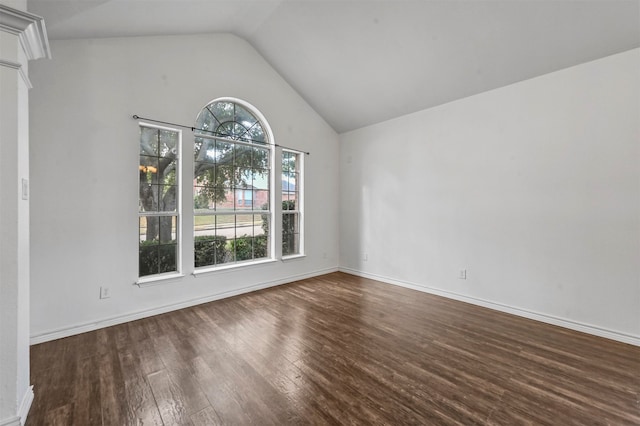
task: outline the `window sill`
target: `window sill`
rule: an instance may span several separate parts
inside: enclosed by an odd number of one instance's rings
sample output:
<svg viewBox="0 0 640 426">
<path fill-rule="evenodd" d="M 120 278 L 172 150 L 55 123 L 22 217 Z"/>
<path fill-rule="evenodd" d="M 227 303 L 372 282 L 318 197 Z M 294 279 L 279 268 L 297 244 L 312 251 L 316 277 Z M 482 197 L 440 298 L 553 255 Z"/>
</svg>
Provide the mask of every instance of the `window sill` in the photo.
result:
<svg viewBox="0 0 640 426">
<path fill-rule="evenodd" d="M 161 274 L 148 277 L 144 277 L 139 279 L 134 284 L 140 287 L 152 286 L 164 283 L 171 280 L 176 280 L 185 276 L 181 273 L 168 273 L 166 274 Z"/>
<path fill-rule="evenodd" d="M 193 271 L 192 275 L 196 276 L 209 273 L 227 271 L 236 269 L 249 267 L 257 265 L 261 265 L 276 262 L 276 259 L 270 259 L 266 259 L 257 261 L 242 262 L 236 263 L 220 266 L 205 268 L 201 268 Z"/>
<path fill-rule="evenodd" d="M 304 254 L 296 254 L 294 255 L 284 256 L 282 257 L 282 261 L 286 261 L 291 260 L 304 258 L 307 256 Z"/>
</svg>

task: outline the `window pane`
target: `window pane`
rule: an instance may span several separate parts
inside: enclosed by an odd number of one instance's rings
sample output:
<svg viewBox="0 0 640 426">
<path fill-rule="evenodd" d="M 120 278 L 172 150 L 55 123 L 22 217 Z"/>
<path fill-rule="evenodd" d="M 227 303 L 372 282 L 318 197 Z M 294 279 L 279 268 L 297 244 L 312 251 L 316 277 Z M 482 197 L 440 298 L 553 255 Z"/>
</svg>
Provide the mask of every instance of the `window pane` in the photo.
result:
<svg viewBox="0 0 640 426">
<path fill-rule="evenodd" d="M 139 186 L 139 212 L 150 211 L 154 211 L 153 199 L 154 201 L 153 187 L 152 185 L 143 183 L 141 182 Z"/>
<path fill-rule="evenodd" d="M 269 214 L 264 214 L 262 215 L 253 215 L 254 225 L 254 239 L 253 243 L 254 255 L 256 259 L 269 257 Z"/>
<path fill-rule="evenodd" d="M 149 175 L 149 179 L 155 174 L 157 173 L 159 167 L 158 164 L 159 158 L 155 156 L 140 155 L 140 164 L 139 171 Z"/>
<path fill-rule="evenodd" d="M 232 122 L 224 121 L 215 128 L 215 135 L 229 139 L 231 139 L 232 138 L 233 126 Z"/>
<path fill-rule="evenodd" d="M 227 247 L 227 235 L 234 236 L 234 218 L 232 215 L 226 216 L 205 215 L 207 216 L 194 216 L 194 251 L 195 267 L 213 266 L 230 261 Z"/>
<path fill-rule="evenodd" d="M 257 119 L 249 112 L 243 107 L 237 104 L 235 106 L 235 121 L 241 124 L 245 129 L 249 129 L 257 123 Z"/>
<path fill-rule="evenodd" d="M 210 111 L 206 108 L 201 111 L 196 120 L 195 127 L 197 128 L 196 132 L 200 132 L 208 135 L 212 133 L 218 125 L 216 120 Z"/>
<path fill-rule="evenodd" d="M 194 165 L 194 178 L 195 182 L 194 189 L 194 207 L 196 210 L 205 208 L 217 210 L 223 208 L 233 209 L 233 194 L 225 183 L 228 185 L 226 173 L 229 172 L 232 177 L 233 166 L 229 165 L 223 165 L 204 162 L 196 162 Z"/>
<path fill-rule="evenodd" d="M 258 189 L 267 190 L 270 184 L 270 174 L 268 170 L 264 169 L 254 169 L 252 175 L 252 182 L 254 189 Z"/>
<path fill-rule="evenodd" d="M 252 185 L 253 177 L 253 171 L 249 168 L 241 167 L 237 167 L 234 171 L 234 176 L 235 186 L 238 188 L 245 188 Z"/>
<path fill-rule="evenodd" d="M 222 236 L 195 236 L 194 243 L 195 267 L 212 266 L 224 263 L 227 256 L 226 243 L 227 245 L 226 237 Z"/>
<path fill-rule="evenodd" d="M 159 262 L 158 269 L 158 273 L 174 272 L 177 271 L 176 261 L 177 259 L 177 244 L 160 244 L 158 247 L 158 256 Z"/>
<path fill-rule="evenodd" d="M 178 140 L 178 133 L 174 131 L 164 130 L 159 130 L 159 156 L 169 158 L 176 158 L 177 154 Z"/>
<path fill-rule="evenodd" d="M 282 198 L 283 196 L 283 202 L 282 209 L 285 210 L 298 210 L 297 194 L 294 192 L 284 192 Z"/>
<path fill-rule="evenodd" d="M 215 159 L 216 163 L 229 164 L 233 164 L 234 146 L 235 144 L 226 141 L 216 140 L 215 149 Z"/>
<path fill-rule="evenodd" d="M 194 162 L 194 178 L 198 184 L 204 185 L 215 182 L 215 178 L 216 168 L 213 163 L 205 162 Z"/>
<path fill-rule="evenodd" d="M 253 214 L 239 214 L 235 216 L 236 224 L 235 223 L 236 229 L 236 237 L 241 236 L 252 236 L 254 233 Z"/>
<path fill-rule="evenodd" d="M 145 184 L 140 186 L 140 193 L 139 200 L 140 212 L 175 212 L 177 207 L 176 202 L 176 197 L 177 187 L 174 185 L 149 185 Z"/>
<path fill-rule="evenodd" d="M 234 261 L 243 261 L 264 258 L 268 256 L 268 240 L 266 235 L 264 235 L 253 237 L 246 235 L 237 238 L 231 241 L 229 246 L 231 250 L 230 255 L 234 257 Z"/>
<path fill-rule="evenodd" d="M 235 145 L 234 161 L 234 165 L 242 167 L 251 167 L 252 163 L 253 148 L 249 146 L 241 145 Z"/>
<path fill-rule="evenodd" d="M 283 187 L 286 186 L 285 190 L 290 191 L 295 191 L 297 186 L 296 184 L 297 178 L 297 173 L 293 172 L 289 172 L 283 175 Z"/>
<path fill-rule="evenodd" d="M 170 161 L 167 159 L 161 158 L 158 163 L 159 164 L 158 177 L 158 182 L 160 183 L 172 185 L 176 185 L 176 172 L 177 162 L 174 160 Z"/>
<path fill-rule="evenodd" d="M 161 243 L 175 242 L 177 235 L 177 216 L 159 216 L 159 237 Z"/>
<path fill-rule="evenodd" d="M 198 215 L 194 217 L 194 237 L 204 236 L 208 237 L 212 237 L 216 235 L 216 231 L 215 227 L 216 223 L 216 216 L 212 215 Z"/>
<path fill-rule="evenodd" d="M 225 164 L 216 164 L 215 175 L 212 175 L 213 183 L 217 186 L 231 186 L 234 181 L 236 169 L 234 167 L 230 162 Z"/>
<path fill-rule="evenodd" d="M 146 127 L 140 127 L 140 154 L 150 156 L 158 156 L 158 136 L 157 129 Z"/>
<path fill-rule="evenodd" d="M 235 255 L 235 260 L 240 261 L 253 259 L 253 237 L 244 236 L 235 239 L 232 243 L 232 247 L 234 251 Z"/>
<path fill-rule="evenodd" d="M 283 256 L 295 254 L 299 254 L 299 217 L 298 213 L 283 213 L 283 220 L 282 243 Z"/>
<path fill-rule="evenodd" d="M 140 241 L 154 241 L 162 243 L 172 243 L 176 241 L 177 220 L 177 216 L 148 216 L 140 218 Z"/>
<path fill-rule="evenodd" d="M 215 183 L 215 175 L 216 171 L 214 165 L 210 163 L 205 163 L 199 162 L 194 164 L 194 178 L 193 193 L 194 205 L 196 209 L 209 208 L 213 207 L 213 202 L 215 198 L 215 193 L 214 189 Z"/>
<path fill-rule="evenodd" d="M 249 137 L 253 142 L 258 143 L 266 143 L 266 138 L 265 133 L 261 125 L 256 125 L 252 127 L 251 127 L 248 132 L 250 136 Z"/>
<path fill-rule="evenodd" d="M 173 212 L 177 210 L 177 201 L 176 197 L 177 193 L 177 187 L 174 185 L 158 185 L 158 211 L 167 212 Z"/>
<path fill-rule="evenodd" d="M 236 235 L 236 219 L 235 215 L 217 215 L 215 218 L 215 222 L 214 229 L 216 238 L 225 241 L 225 254 L 217 253 L 216 264 L 226 263 L 234 261 L 235 257 L 230 247 L 230 246 Z"/>
<path fill-rule="evenodd" d="M 293 193 L 298 190 L 297 189 L 297 178 L 296 174 L 292 173 L 287 173 L 289 174 L 283 174 L 282 179 L 282 187 L 283 193 Z"/>
<path fill-rule="evenodd" d="M 207 162 L 212 163 L 216 161 L 215 140 L 206 138 L 197 138 L 196 136 L 194 146 L 194 161 L 199 162 Z"/>
<path fill-rule="evenodd" d="M 234 103 L 230 102 L 223 101 L 211 104 L 206 108 L 212 113 L 219 123 L 224 123 L 228 121 L 233 121 L 235 109 L 234 107 Z"/>
<path fill-rule="evenodd" d="M 141 135 L 140 146 L 141 153 L 139 163 L 139 211 L 157 212 L 162 211 L 176 211 L 178 162 L 177 161 L 177 152 L 179 140 L 179 133 L 175 131 L 157 129 L 153 128 L 141 127 Z"/>
<path fill-rule="evenodd" d="M 254 191 L 250 189 L 235 189 L 235 210 L 253 210 L 254 202 Z"/>
<path fill-rule="evenodd" d="M 193 192 L 194 196 L 194 210 L 199 212 L 200 211 L 213 209 L 215 207 L 214 200 L 212 195 L 207 187 L 194 186 Z"/>
<path fill-rule="evenodd" d="M 269 250 L 268 235 L 264 234 L 258 236 L 254 238 L 254 259 L 267 258 L 270 256 Z"/>
<path fill-rule="evenodd" d="M 294 172 L 296 171 L 295 158 L 296 155 L 292 153 L 288 152 L 283 152 L 283 158 L 282 169 L 283 173 Z"/>
<path fill-rule="evenodd" d="M 158 252 L 158 247 L 156 244 L 150 245 L 151 244 L 146 244 L 141 241 L 139 248 L 139 276 L 141 277 L 150 275 L 157 274 L 159 269 L 158 266 L 159 261 Z"/>
<path fill-rule="evenodd" d="M 224 214 L 215 216 L 215 235 L 223 235 L 230 239 L 235 238 L 236 233 L 235 229 L 236 223 L 236 218 L 235 214 Z"/>
<path fill-rule="evenodd" d="M 269 234 L 269 214 L 257 214 L 253 215 L 254 231 L 254 236 L 263 236 Z"/>
<path fill-rule="evenodd" d="M 177 265 L 177 216 L 148 216 L 139 218 L 139 276 L 144 276 L 168 272 L 174 272 L 178 270 Z"/>
<path fill-rule="evenodd" d="M 253 190 L 252 193 L 253 204 L 252 206 L 253 210 L 267 210 L 269 207 L 269 191 L 263 190 Z"/>
<path fill-rule="evenodd" d="M 252 157 L 252 168 L 256 169 L 268 169 L 270 164 L 269 159 L 269 152 L 267 149 L 259 148 L 254 147 Z"/>
</svg>

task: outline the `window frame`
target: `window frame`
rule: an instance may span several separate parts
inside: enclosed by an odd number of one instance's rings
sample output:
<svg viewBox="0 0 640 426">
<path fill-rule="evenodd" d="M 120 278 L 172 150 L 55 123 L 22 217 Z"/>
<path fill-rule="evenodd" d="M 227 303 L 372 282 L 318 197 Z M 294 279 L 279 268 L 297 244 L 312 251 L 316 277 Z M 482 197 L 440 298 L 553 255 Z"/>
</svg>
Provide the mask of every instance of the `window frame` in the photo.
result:
<svg viewBox="0 0 640 426">
<path fill-rule="evenodd" d="M 275 159 L 276 155 L 275 144 L 272 131 L 267 121 L 257 108 L 243 100 L 225 97 L 215 99 L 209 102 L 199 111 L 198 116 L 211 105 L 218 102 L 225 102 L 237 104 L 253 115 L 264 131 L 265 143 L 253 143 L 242 139 L 238 140 L 217 135 L 210 135 L 194 132 L 194 146 L 197 138 L 204 138 L 239 145 L 264 149 L 268 152 L 269 158 L 268 168 L 269 172 L 268 184 L 269 198 L 268 196 L 269 210 L 244 210 L 242 206 L 237 205 L 236 190 L 245 190 L 245 188 L 233 188 L 233 210 L 225 210 L 205 212 L 196 212 L 195 205 L 192 205 L 193 225 L 191 230 L 194 240 L 192 248 L 194 255 L 194 260 L 192 266 L 194 276 L 207 273 L 230 269 L 240 268 L 277 261 L 275 237 L 277 231 L 275 224 L 276 215 L 275 204 L 276 200 L 275 191 Z M 195 217 L 200 216 L 244 215 L 269 214 L 269 231 L 267 239 L 268 256 L 255 259 L 239 260 L 223 263 L 196 267 L 195 250 Z M 196 164 L 193 160 L 192 179 L 196 180 L 195 171 Z"/>
<path fill-rule="evenodd" d="M 138 174 L 138 240 L 137 279 L 136 284 L 142 284 L 155 282 L 184 276 L 183 272 L 182 263 L 183 256 L 182 249 L 183 245 L 182 236 L 183 217 L 182 213 L 183 195 L 182 185 L 183 157 L 182 148 L 183 130 L 172 127 L 162 126 L 142 121 L 138 121 L 138 126 L 139 132 L 144 127 L 159 130 L 174 132 L 178 135 L 178 139 L 176 149 L 176 180 L 175 184 L 176 190 L 176 208 L 175 212 L 162 211 L 154 212 L 150 212 L 140 211 L 139 205 L 140 201 L 140 177 Z M 144 217 L 161 217 L 164 216 L 174 216 L 176 221 L 176 270 L 168 272 L 140 276 L 140 219 Z M 138 163 L 140 160 L 140 152 L 138 155 Z"/>
<path fill-rule="evenodd" d="M 283 178 L 284 176 L 283 163 L 284 157 L 284 153 L 294 154 L 297 159 L 295 160 L 297 177 L 296 182 L 297 204 L 298 208 L 294 210 L 287 210 L 281 209 L 280 226 L 280 237 L 284 238 L 284 219 L 285 215 L 298 215 L 298 252 L 286 255 L 281 251 L 281 260 L 286 260 L 305 257 L 304 230 L 304 153 L 296 150 L 286 148 L 282 148 L 280 156 L 280 171 Z M 281 194 L 281 205 L 283 204 L 282 193 L 284 192 L 281 187 L 280 196 Z M 282 243 L 280 248 L 282 251 Z"/>
</svg>

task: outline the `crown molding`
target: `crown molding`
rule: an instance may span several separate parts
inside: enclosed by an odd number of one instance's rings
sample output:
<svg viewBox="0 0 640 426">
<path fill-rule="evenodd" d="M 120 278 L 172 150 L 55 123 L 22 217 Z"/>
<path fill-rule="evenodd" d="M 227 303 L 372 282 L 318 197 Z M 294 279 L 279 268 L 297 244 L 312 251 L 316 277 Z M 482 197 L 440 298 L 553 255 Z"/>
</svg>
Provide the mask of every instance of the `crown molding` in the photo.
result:
<svg viewBox="0 0 640 426">
<path fill-rule="evenodd" d="M 51 58 L 51 54 L 45 25 L 43 17 L 19 10 L 0 4 L 0 30 L 18 36 L 26 56 L 30 60 L 45 58 Z"/>
</svg>

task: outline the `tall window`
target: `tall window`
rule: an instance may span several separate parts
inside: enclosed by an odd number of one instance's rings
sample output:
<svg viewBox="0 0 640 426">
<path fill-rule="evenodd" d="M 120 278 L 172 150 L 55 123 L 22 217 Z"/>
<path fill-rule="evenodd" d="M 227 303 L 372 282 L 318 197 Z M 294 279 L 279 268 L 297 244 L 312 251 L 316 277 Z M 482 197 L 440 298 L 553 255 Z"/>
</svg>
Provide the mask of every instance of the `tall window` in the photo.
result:
<svg viewBox="0 0 640 426">
<path fill-rule="evenodd" d="M 206 268 L 272 257 L 270 232 L 272 219 L 271 196 L 272 181 L 271 170 L 272 151 L 266 126 L 250 106 L 235 100 L 215 100 L 203 108 L 197 118 L 195 127 L 194 158 L 194 254 L 195 268 Z"/>
<path fill-rule="evenodd" d="M 140 129 L 139 184 L 139 277 L 169 273 L 176 273 L 180 271 L 180 251 L 179 234 L 180 210 L 180 167 L 181 131 L 173 129 L 141 124 Z"/>
<path fill-rule="evenodd" d="M 298 153 L 286 150 L 283 150 L 282 155 L 282 256 L 288 256 L 299 255 L 303 254 L 303 240 L 301 230 L 303 229 L 302 204 L 302 181 L 301 177 L 302 163 L 302 156 Z"/>
</svg>

